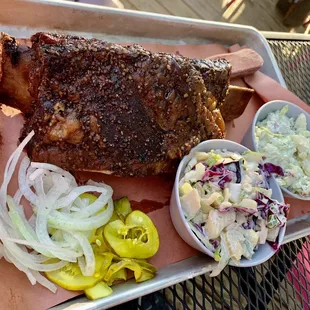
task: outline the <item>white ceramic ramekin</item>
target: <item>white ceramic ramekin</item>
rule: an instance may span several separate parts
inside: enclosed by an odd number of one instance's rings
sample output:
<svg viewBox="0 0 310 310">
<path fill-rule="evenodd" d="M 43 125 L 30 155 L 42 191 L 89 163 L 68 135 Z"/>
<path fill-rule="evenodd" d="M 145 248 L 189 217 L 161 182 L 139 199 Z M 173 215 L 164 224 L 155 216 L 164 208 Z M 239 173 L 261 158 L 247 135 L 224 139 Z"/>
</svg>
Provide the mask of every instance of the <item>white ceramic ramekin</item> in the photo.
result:
<svg viewBox="0 0 310 310">
<path fill-rule="evenodd" d="M 278 100 L 274 100 L 276 101 L 271 101 L 263 105 L 257 112 L 252 123 L 244 137 L 241 143 L 245 146 L 254 151 L 258 151 L 255 139 L 255 127 L 258 122 L 264 120 L 270 112 L 274 112 L 281 109 L 286 106 L 288 106 L 288 112 L 285 114 L 289 117 L 292 117 L 296 119 L 301 113 L 305 114 L 307 119 L 307 130 L 310 130 L 310 116 L 307 112 L 296 105 L 292 103 L 286 101 Z M 282 191 L 284 192 L 284 196 L 290 197 L 303 200 L 310 200 L 310 196 L 301 196 L 290 191 L 286 188 L 281 186 Z"/>
<path fill-rule="evenodd" d="M 214 253 L 205 247 L 195 235 L 189 226 L 184 216 L 179 197 L 179 180 L 183 177 L 185 168 L 192 157 L 194 156 L 195 152 L 206 152 L 217 149 L 225 149 L 234 152 L 243 153 L 249 149 L 239 144 L 232 141 L 218 139 L 220 140 L 209 140 L 201 143 L 191 150 L 190 154 L 184 157 L 179 165 L 176 176 L 170 204 L 170 212 L 173 224 L 178 233 L 185 242 L 194 248 L 214 258 Z M 253 256 L 251 260 L 244 258 L 242 258 L 238 266 L 243 267 L 251 267 L 262 263 L 266 261 L 275 254 L 276 250 L 271 247 L 268 243 L 259 246 L 258 249 Z M 272 190 L 272 198 L 277 199 L 279 202 L 283 202 L 283 196 L 280 188 L 276 180 L 272 176 L 269 181 L 270 187 Z M 279 230 L 279 244 L 281 244 L 284 237 L 286 225 Z"/>
</svg>

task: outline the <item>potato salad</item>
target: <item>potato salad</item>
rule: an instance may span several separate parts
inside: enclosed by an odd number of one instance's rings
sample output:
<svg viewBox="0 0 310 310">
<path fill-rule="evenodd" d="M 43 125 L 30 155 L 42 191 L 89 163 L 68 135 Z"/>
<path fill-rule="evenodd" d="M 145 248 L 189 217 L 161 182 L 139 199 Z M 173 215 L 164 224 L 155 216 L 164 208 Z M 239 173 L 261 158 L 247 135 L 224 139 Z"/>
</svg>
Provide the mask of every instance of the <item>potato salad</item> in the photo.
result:
<svg viewBox="0 0 310 310">
<path fill-rule="evenodd" d="M 261 154 L 249 151 L 242 154 L 230 152 L 226 150 L 213 150 L 207 153 L 198 151 L 186 167 L 185 174 L 179 183 L 179 190 L 181 205 L 186 219 L 191 229 L 201 242 L 205 246 L 214 253 L 215 260 L 220 263 L 210 276 L 216 276 L 232 260 L 236 265 L 242 258 L 251 259 L 259 245 L 269 242 L 274 248 L 278 247 L 278 236 L 280 228 L 286 224 L 289 206 L 272 198 L 272 193 L 268 181 L 272 173 L 281 173 L 281 168 L 269 163 L 264 163 Z"/>
</svg>

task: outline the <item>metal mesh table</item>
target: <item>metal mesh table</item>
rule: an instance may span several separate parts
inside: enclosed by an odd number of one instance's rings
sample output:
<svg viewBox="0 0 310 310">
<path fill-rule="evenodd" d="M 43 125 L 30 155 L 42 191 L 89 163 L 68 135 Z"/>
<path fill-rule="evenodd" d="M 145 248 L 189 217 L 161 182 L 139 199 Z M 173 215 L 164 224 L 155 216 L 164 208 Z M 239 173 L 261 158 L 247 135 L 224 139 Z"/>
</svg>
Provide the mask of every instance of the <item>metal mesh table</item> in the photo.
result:
<svg viewBox="0 0 310 310">
<path fill-rule="evenodd" d="M 273 40 L 268 40 L 270 46 L 274 54 L 280 68 L 283 76 L 287 84 L 287 87 L 309 105 L 310 105 L 310 41 L 295 41 Z"/>
<path fill-rule="evenodd" d="M 264 264 L 251 268 L 237 268 L 228 266 L 217 278 L 210 278 L 208 274 L 200 276 L 130 302 L 113 308 L 114 310 L 133 309 L 149 310 L 162 309 L 244 309 L 310 309 L 310 236 L 284 244 L 275 256 Z M 277 60 L 288 88 L 310 105 L 310 41 L 273 40 L 268 40 Z"/>
</svg>

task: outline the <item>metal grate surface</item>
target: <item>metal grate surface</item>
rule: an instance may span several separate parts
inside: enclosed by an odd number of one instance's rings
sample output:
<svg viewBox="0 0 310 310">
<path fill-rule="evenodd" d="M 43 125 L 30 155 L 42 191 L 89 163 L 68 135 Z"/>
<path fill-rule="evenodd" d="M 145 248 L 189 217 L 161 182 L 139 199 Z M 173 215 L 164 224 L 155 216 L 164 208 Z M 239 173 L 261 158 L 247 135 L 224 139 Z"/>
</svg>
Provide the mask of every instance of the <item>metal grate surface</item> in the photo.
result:
<svg viewBox="0 0 310 310">
<path fill-rule="evenodd" d="M 113 308 L 115 310 L 125 310 L 137 309 L 141 310 L 178 309 L 196 310 L 201 309 L 245 309 L 249 310 L 276 309 L 302 310 L 310 309 L 310 236 L 291 242 L 282 246 L 276 255 L 264 264 L 251 268 L 242 268 L 226 267 L 222 273 L 216 278 L 210 278 L 208 274 L 177 284 L 163 290 Z M 270 44 L 289 89 L 310 105 L 310 42 L 288 41 L 269 40 Z"/>
<path fill-rule="evenodd" d="M 310 41 L 294 41 L 272 40 L 268 40 L 270 46 L 272 50 L 280 68 L 283 76 L 287 84 L 288 89 L 293 92 L 309 105 L 310 105 Z"/>
<path fill-rule="evenodd" d="M 310 237 L 305 237 L 282 246 L 278 253 L 272 259 L 261 265 L 251 268 L 242 268 L 226 267 L 222 273 L 216 278 L 211 278 L 206 274 L 170 287 L 158 292 L 145 296 L 141 298 L 113 308 L 115 310 L 134 309 L 145 310 L 178 309 L 198 310 L 203 309 L 273 309 L 279 309 L 300 310 L 309 309 L 310 305 Z"/>
</svg>

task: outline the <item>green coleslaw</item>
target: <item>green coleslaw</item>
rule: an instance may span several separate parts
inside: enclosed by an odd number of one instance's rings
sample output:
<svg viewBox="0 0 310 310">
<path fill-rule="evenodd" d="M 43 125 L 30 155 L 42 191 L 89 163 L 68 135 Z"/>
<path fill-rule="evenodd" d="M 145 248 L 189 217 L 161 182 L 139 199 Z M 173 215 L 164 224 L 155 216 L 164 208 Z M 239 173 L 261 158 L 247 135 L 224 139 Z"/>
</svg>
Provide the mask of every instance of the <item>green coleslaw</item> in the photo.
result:
<svg viewBox="0 0 310 310">
<path fill-rule="evenodd" d="M 280 110 L 269 113 L 267 117 L 262 121 L 258 122 L 255 128 L 255 132 L 256 144 L 259 152 L 265 155 L 267 161 L 279 166 L 284 170 L 284 176 L 277 176 L 278 183 L 285 188 L 294 193 L 305 197 L 310 195 L 310 131 L 307 130 L 307 120 L 305 114 L 300 114 L 296 119 L 287 116 L 288 106 L 286 106 Z"/>
</svg>

